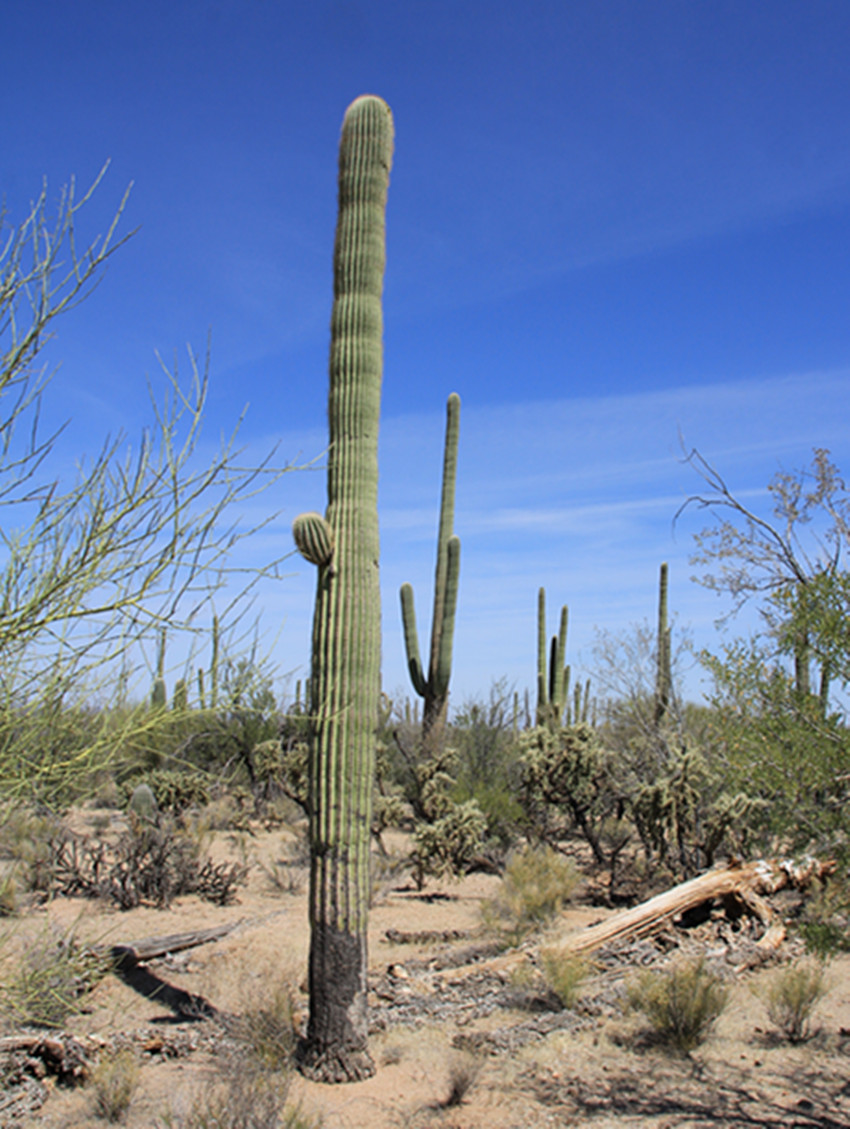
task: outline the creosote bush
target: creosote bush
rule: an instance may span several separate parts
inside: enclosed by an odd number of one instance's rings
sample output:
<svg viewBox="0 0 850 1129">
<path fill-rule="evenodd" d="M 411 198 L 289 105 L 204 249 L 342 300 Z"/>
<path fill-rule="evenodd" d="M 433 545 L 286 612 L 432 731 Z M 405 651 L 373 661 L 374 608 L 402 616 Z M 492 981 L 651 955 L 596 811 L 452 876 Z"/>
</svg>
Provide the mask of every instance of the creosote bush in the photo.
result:
<svg viewBox="0 0 850 1129">
<path fill-rule="evenodd" d="M 770 1020 L 791 1043 L 804 1042 L 811 1035 L 811 1020 L 814 1009 L 827 992 L 828 986 L 823 963 L 818 960 L 806 960 L 786 967 L 774 975 L 762 994 Z"/>
<path fill-rule="evenodd" d="M 573 862 L 548 847 L 527 848 L 514 855 L 508 862 L 504 877 L 495 896 L 484 904 L 482 914 L 486 926 L 494 931 L 508 944 L 516 944 L 529 933 L 542 927 L 557 914 L 574 893 L 579 881 L 579 875 Z"/>
<path fill-rule="evenodd" d="M 627 1005 L 629 1009 L 642 1012 L 658 1040 L 676 1052 L 687 1055 L 704 1040 L 727 1003 L 728 991 L 717 976 L 707 969 L 704 959 L 679 963 L 664 971 L 646 971 L 627 987 Z"/>
</svg>

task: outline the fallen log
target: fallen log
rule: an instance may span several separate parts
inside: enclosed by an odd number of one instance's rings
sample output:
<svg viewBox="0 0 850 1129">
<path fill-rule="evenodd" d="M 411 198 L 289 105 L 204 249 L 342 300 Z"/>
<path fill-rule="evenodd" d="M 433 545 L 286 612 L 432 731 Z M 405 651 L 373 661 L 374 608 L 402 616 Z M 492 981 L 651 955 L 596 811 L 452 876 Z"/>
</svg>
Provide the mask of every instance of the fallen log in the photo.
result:
<svg viewBox="0 0 850 1129">
<path fill-rule="evenodd" d="M 837 864 L 834 860 L 823 862 L 809 858 L 800 864 L 785 860 L 758 860 L 745 864 L 735 860 L 724 867 L 714 869 L 665 891 L 634 907 L 616 914 L 599 923 L 569 935 L 550 945 L 555 951 L 565 955 L 587 954 L 612 941 L 643 938 L 658 931 L 689 911 L 719 898 L 734 898 L 764 925 L 765 933 L 756 944 L 760 949 L 770 951 L 778 947 L 784 937 L 784 926 L 775 920 L 773 913 L 764 897 L 790 885 L 802 889 L 815 878 L 824 878 L 835 871 Z M 460 978 L 485 972 L 499 973 L 507 971 L 528 959 L 529 952 L 518 950 L 477 964 L 436 974 L 442 978 Z"/>
<path fill-rule="evenodd" d="M 218 940 L 228 935 L 244 923 L 244 918 L 237 921 L 211 928 L 167 935 L 150 937 L 133 942 L 102 946 L 93 946 L 93 950 L 100 955 L 108 954 L 112 959 L 120 961 L 130 957 L 137 961 L 145 961 L 172 954 Z"/>
</svg>

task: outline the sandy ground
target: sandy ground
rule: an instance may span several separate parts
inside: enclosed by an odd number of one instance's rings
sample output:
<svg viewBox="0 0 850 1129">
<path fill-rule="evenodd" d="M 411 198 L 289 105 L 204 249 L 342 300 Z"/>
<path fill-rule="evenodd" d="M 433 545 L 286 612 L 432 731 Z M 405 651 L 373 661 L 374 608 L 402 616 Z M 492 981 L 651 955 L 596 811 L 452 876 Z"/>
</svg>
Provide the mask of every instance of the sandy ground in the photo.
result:
<svg viewBox="0 0 850 1129">
<path fill-rule="evenodd" d="M 688 1059 L 675 1058 L 640 1038 L 638 1020 L 623 1015 L 617 1000 L 630 957 L 598 969 L 574 1018 L 544 1006 L 539 993 L 513 982 L 434 971 L 475 939 L 413 944 L 387 942 L 386 930 L 476 932 L 480 927 L 480 905 L 499 882 L 491 876 L 472 876 L 459 883 L 431 883 L 420 896 L 402 876 L 379 892 L 370 920 L 370 978 L 374 1027 L 370 1045 L 378 1067 L 376 1077 L 358 1084 L 330 1087 L 293 1077 L 289 1095 L 313 1124 L 339 1129 L 441 1126 L 445 1129 L 517 1129 L 528 1126 L 813 1126 L 850 1127 L 850 956 L 841 956 L 830 965 L 830 991 L 818 1010 L 816 1035 L 795 1047 L 775 1036 L 755 989 L 776 973 L 778 963 L 747 971 L 728 970 L 731 1000 L 708 1041 Z M 259 866 L 287 856 L 292 838 L 282 830 L 218 836 L 216 851 L 253 862 L 248 885 L 240 890 L 238 904 L 220 908 L 193 898 L 182 899 L 167 910 L 143 909 L 121 912 L 77 899 L 60 899 L 5 923 L 3 951 L 7 970 L 19 946 L 36 944 L 50 929 L 73 930 L 79 938 L 112 944 L 243 920 L 243 924 L 224 939 L 154 963 L 151 968 L 170 983 L 202 995 L 231 1015 L 280 976 L 301 985 L 308 946 L 306 891 L 278 889 Z M 132 1129 L 161 1125 L 169 1109 L 180 1112 L 209 1076 L 222 1035 L 215 1021 L 177 1022 L 160 1004 L 143 998 L 110 974 L 98 985 L 66 1027 L 90 1053 L 128 1041 L 141 1060 L 139 1083 L 124 1123 Z M 63 1128 L 104 1125 L 93 1114 L 90 1088 L 63 1089 L 47 1079 L 48 1098 L 33 1116 L 0 1124 Z M 557 923 L 561 933 L 600 920 L 608 911 L 579 903 Z M 456 1073 L 474 1079 L 461 1105 L 441 1107 Z M 712 958 L 723 960 L 723 942 L 706 933 L 699 942 Z M 796 952 L 787 944 L 777 959 L 788 961 Z"/>
</svg>

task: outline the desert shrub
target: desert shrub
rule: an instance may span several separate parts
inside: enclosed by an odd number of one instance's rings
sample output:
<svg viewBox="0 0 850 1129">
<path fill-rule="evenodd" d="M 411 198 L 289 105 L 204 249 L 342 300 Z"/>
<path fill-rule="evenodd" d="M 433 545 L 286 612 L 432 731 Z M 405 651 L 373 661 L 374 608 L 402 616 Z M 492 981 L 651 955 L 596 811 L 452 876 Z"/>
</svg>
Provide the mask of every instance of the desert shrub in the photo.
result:
<svg viewBox="0 0 850 1129">
<path fill-rule="evenodd" d="M 826 883 L 814 882 L 812 895 L 806 901 L 798 928 L 808 951 L 823 961 L 838 952 L 850 950 L 850 884 L 845 876 L 835 876 Z"/>
<path fill-rule="evenodd" d="M 122 909 L 134 908 L 144 903 L 166 908 L 176 896 L 193 893 L 216 904 L 225 905 L 232 901 L 237 887 L 245 881 L 249 867 L 239 863 L 216 863 L 201 854 L 201 837 L 190 831 L 178 833 L 169 820 L 155 827 L 138 825 L 127 832 L 112 846 L 97 838 L 93 839 L 68 833 L 48 840 L 46 844 L 47 856 L 43 868 L 49 879 L 43 886 L 46 893 L 106 899 Z"/>
<path fill-rule="evenodd" d="M 811 1034 L 811 1020 L 814 1009 L 827 992 L 827 982 L 823 963 L 816 960 L 807 960 L 788 966 L 774 975 L 763 994 L 769 1018 L 789 1041 L 795 1043 L 804 1041 Z"/>
<path fill-rule="evenodd" d="M 0 917 L 13 915 L 17 912 L 19 904 L 19 885 L 15 869 L 11 867 L 0 875 Z"/>
<path fill-rule="evenodd" d="M 230 1020 L 227 1027 L 227 1045 L 216 1061 L 215 1070 L 201 1090 L 196 1093 L 187 1111 L 181 1113 L 169 1112 L 161 1123 L 164 1129 L 320 1129 L 320 1122 L 303 1114 L 299 1108 L 288 1102 L 296 1040 L 294 995 L 290 980 L 281 976 L 270 982 L 263 976 L 261 986 L 245 994 L 246 1002 L 241 1015 Z"/>
<path fill-rule="evenodd" d="M 554 994 L 565 1009 L 571 1009 L 578 999 L 582 985 L 587 977 L 589 969 L 588 963 L 582 957 L 560 951 L 554 948 L 542 949 L 540 955 L 543 974 L 547 986 Z"/>
<path fill-rule="evenodd" d="M 485 817 L 473 800 L 460 804 L 449 804 L 445 813 L 431 823 L 425 823 L 417 827 L 414 837 L 414 847 L 411 855 L 417 884 L 422 887 L 426 875 L 445 877 L 462 875 L 482 847 L 485 828 Z"/>
<path fill-rule="evenodd" d="M 0 813 L 0 857 L 13 862 L 14 886 L 19 891 L 49 892 L 53 881 L 54 851 L 57 844 L 67 841 L 72 836 L 57 815 L 49 812 L 43 813 L 27 805 L 11 805 Z"/>
<path fill-rule="evenodd" d="M 703 959 L 679 963 L 664 971 L 646 971 L 627 987 L 627 1006 L 645 1015 L 653 1032 L 662 1043 L 682 1054 L 688 1054 L 706 1038 L 712 1026 L 722 1012 L 728 1000 L 728 991 L 717 976 L 707 968 Z"/>
<path fill-rule="evenodd" d="M 106 1057 L 99 1063 L 90 1080 L 93 1091 L 93 1106 L 95 1115 L 111 1123 L 122 1121 L 128 1110 L 139 1081 L 139 1065 L 136 1056 L 128 1049 Z"/>
<path fill-rule="evenodd" d="M 296 1042 L 295 1019 L 295 997 L 290 979 L 279 976 L 264 979 L 261 988 L 247 994 L 246 1002 L 241 1015 L 229 1024 L 229 1034 L 238 1044 L 240 1052 L 263 1070 L 276 1071 L 287 1071 L 291 1066 Z"/>
<path fill-rule="evenodd" d="M 550 842 L 563 835 L 563 829 L 550 827 L 552 813 L 563 813 L 589 844 L 598 865 L 608 865 L 610 861 L 602 835 L 602 827 L 608 825 L 623 805 L 620 790 L 614 775 L 613 757 L 603 746 L 595 730 L 585 722 L 553 730 L 546 726 L 538 726 L 523 733 L 519 739 L 522 780 L 521 798 L 529 834 L 538 840 Z"/>
<path fill-rule="evenodd" d="M 496 895 L 485 903 L 482 911 L 485 925 L 499 934 L 507 944 L 516 944 L 530 932 L 542 927 L 557 913 L 573 894 L 579 881 L 578 872 L 573 862 L 548 847 L 535 847 L 519 852 L 510 859 Z"/>
<path fill-rule="evenodd" d="M 442 1110 L 456 1108 L 464 1103 L 469 1092 L 475 1083 L 481 1071 L 481 1062 L 469 1054 L 465 1054 L 454 1057 L 449 1066 L 448 1089 L 446 1096 L 435 1104 L 433 1108 Z"/>
<path fill-rule="evenodd" d="M 2 1010 L 13 1025 L 62 1028 L 69 1016 L 79 1011 L 79 1000 L 105 971 L 105 961 L 77 945 L 70 934 L 58 934 L 48 929 L 41 936 L 29 943 L 10 975 L 2 993 Z"/>
<path fill-rule="evenodd" d="M 205 806 L 210 800 L 211 791 L 209 778 L 194 770 L 178 770 L 167 768 L 157 768 L 134 776 L 123 784 L 126 801 L 128 804 L 136 788 L 146 784 L 151 790 L 160 811 L 178 815 L 193 806 Z"/>
<path fill-rule="evenodd" d="M 303 1115 L 299 1109 L 288 1104 L 289 1074 L 262 1070 L 238 1057 L 218 1061 L 216 1074 L 195 1095 L 185 1112 L 167 1112 L 159 1123 L 162 1129 L 319 1129 L 320 1123 Z"/>
<path fill-rule="evenodd" d="M 730 841 L 740 850 L 738 830 L 752 817 L 759 803 L 742 792 L 732 793 L 724 790 L 725 774 L 703 749 L 680 735 L 659 730 L 653 737 L 657 763 L 651 778 L 640 780 L 634 788 L 631 803 L 631 813 L 647 857 L 662 865 L 669 865 L 675 874 L 688 877 L 713 864 L 716 854 L 723 844 Z"/>
</svg>

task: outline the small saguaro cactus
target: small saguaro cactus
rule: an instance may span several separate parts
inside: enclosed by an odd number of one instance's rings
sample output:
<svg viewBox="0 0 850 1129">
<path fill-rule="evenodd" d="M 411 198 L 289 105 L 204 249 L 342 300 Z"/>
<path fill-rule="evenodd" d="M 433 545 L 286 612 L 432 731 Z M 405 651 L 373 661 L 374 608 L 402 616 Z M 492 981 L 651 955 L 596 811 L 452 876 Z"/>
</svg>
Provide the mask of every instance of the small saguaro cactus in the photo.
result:
<svg viewBox="0 0 850 1129">
<path fill-rule="evenodd" d="M 661 725 L 670 708 L 672 677 L 671 672 L 671 630 L 668 623 L 668 566 L 665 562 L 660 565 L 659 584 L 656 672 L 656 685 L 654 717 L 656 726 Z"/>
<path fill-rule="evenodd" d="M 413 588 L 408 582 L 401 586 L 400 594 L 405 646 L 409 671 L 414 689 L 424 702 L 422 729 L 423 747 L 435 752 L 441 743 L 447 710 L 460 565 L 460 540 L 453 532 L 460 409 L 460 398 L 455 392 L 448 397 L 441 498 L 429 665 L 427 679 L 421 663 L 415 613 Z"/>
<path fill-rule="evenodd" d="M 541 587 L 538 593 L 537 702 L 536 725 L 557 728 L 561 726 L 567 702 L 567 692 L 569 673 L 565 665 L 568 619 L 567 605 L 562 606 L 558 634 L 552 637 L 549 649 L 549 665 L 547 674 L 547 651 L 545 589 Z"/>
<path fill-rule="evenodd" d="M 380 685 L 380 615 L 377 447 L 382 373 L 382 296 L 385 253 L 385 209 L 393 145 L 393 124 L 389 107 L 378 97 L 364 95 L 349 106 L 343 124 L 339 156 L 338 215 L 334 253 L 334 300 L 331 325 L 328 480 L 328 504 L 324 518 L 315 512 L 296 518 L 293 531 L 298 548 L 318 569 L 307 708 L 312 728 L 308 768 L 311 854 L 309 990 L 310 1008 L 307 1034 L 297 1053 L 301 1070 L 317 1082 L 359 1081 L 375 1072 L 367 1043 L 367 920 L 370 888 L 369 851 Z"/>
<path fill-rule="evenodd" d="M 167 694 L 164 677 L 164 670 L 166 639 L 166 630 L 163 626 L 160 631 L 158 643 L 156 673 L 151 692 L 151 704 L 153 708 L 158 709 L 165 708 L 167 701 Z"/>
</svg>

